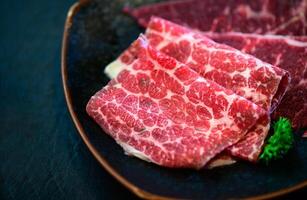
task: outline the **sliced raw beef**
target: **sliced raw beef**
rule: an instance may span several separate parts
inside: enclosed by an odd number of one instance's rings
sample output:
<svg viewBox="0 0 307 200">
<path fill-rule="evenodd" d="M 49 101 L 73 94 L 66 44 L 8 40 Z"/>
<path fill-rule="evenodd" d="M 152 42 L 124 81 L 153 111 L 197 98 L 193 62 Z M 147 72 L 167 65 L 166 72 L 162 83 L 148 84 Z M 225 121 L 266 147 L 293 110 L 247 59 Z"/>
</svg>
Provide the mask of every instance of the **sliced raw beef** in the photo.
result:
<svg viewBox="0 0 307 200">
<path fill-rule="evenodd" d="M 238 142 L 265 112 L 262 108 L 213 82 L 205 79 L 185 65 L 170 57 L 151 48 L 144 37 L 142 36 L 112 64 L 122 69 L 116 78 L 112 79 L 110 83 L 92 97 L 87 106 L 87 112 L 99 125 L 123 147 L 126 153 L 163 166 L 172 167 L 201 168 L 216 155 L 232 144 Z"/>
<path fill-rule="evenodd" d="M 231 47 L 221 44 L 216 43 L 199 32 L 193 31 L 189 29 L 160 18 L 153 17 L 148 26 L 146 33 L 151 45 L 160 50 L 166 54 L 175 58 L 182 63 L 186 64 L 207 79 L 212 80 L 225 87 L 232 90 L 239 95 L 245 97 L 268 111 L 273 111 L 280 101 L 286 90 L 289 80 L 289 74 L 285 71 L 262 61 L 252 56 L 243 53 Z M 230 148 L 231 154 L 252 161 L 256 161 L 261 151 L 262 146 L 269 129 L 269 118 L 263 118 L 242 141 Z"/>
<path fill-rule="evenodd" d="M 180 1 L 171 1 L 142 6 L 136 9 L 126 8 L 123 10 L 138 20 L 139 24 L 146 27 L 149 21 L 151 16 L 158 16 L 174 22 L 204 31 L 221 32 L 227 32 L 231 31 L 249 33 L 262 33 L 289 35 L 307 35 L 307 0 L 227 0 L 182 0 Z"/>
<path fill-rule="evenodd" d="M 296 37 L 293 39 L 283 36 L 274 36 L 251 34 L 231 33 L 215 34 L 209 33 L 207 37 L 211 37 L 215 41 L 229 45 L 244 52 L 251 54 L 264 61 L 277 66 L 290 72 L 291 76 L 291 81 L 290 86 L 280 104 L 272 116 L 275 120 L 282 116 L 291 119 L 293 127 L 296 129 L 307 127 L 307 36 Z"/>
<path fill-rule="evenodd" d="M 226 45 L 217 43 L 207 37 L 203 33 L 189 29 L 158 17 L 153 17 L 146 31 L 146 36 L 152 46 L 170 56 L 175 58 L 182 63 L 186 64 L 200 74 L 206 78 L 214 81 L 221 85 L 234 91 L 238 94 L 252 101 L 267 110 L 274 110 L 283 96 L 288 85 L 289 77 L 289 73 L 284 70 L 262 61 L 250 55 L 241 52 L 236 49 Z"/>
</svg>

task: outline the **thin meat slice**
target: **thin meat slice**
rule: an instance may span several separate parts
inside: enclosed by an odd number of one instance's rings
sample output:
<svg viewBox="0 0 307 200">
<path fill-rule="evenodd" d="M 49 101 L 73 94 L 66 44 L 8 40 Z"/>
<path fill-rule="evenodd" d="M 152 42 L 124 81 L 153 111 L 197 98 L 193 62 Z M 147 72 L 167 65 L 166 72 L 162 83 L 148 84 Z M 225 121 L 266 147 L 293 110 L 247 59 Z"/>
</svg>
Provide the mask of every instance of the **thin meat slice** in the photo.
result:
<svg viewBox="0 0 307 200">
<path fill-rule="evenodd" d="M 307 37 L 305 36 L 291 38 L 284 36 L 274 36 L 253 34 L 231 33 L 225 33 L 221 34 L 215 33 L 208 33 L 207 36 L 218 42 L 226 44 L 249 54 L 253 55 L 258 58 L 288 71 L 291 75 L 291 82 L 285 95 L 280 104 L 272 115 L 272 118 L 276 120 L 280 117 L 286 117 L 291 120 L 292 124 L 295 129 L 303 128 L 307 128 Z"/>
<path fill-rule="evenodd" d="M 211 169 L 223 166 L 226 166 L 234 164 L 237 162 L 234 158 L 229 155 L 228 155 L 223 152 L 222 153 L 214 157 L 214 159 L 210 160 L 206 166 L 207 169 Z"/>
<path fill-rule="evenodd" d="M 288 83 L 289 79 L 289 72 L 262 61 L 248 54 L 243 53 L 240 51 L 227 45 L 216 43 L 201 32 L 195 31 L 185 27 L 157 17 L 153 17 L 146 31 L 146 36 L 152 46 L 170 56 L 187 65 L 206 78 L 212 80 L 225 87 L 230 89 L 259 105 L 265 109 L 273 111 L 276 107 L 287 89 L 287 84 L 279 84 L 282 82 Z"/>
<path fill-rule="evenodd" d="M 123 10 L 135 18 L 136 18 L 139 24 L 145 27 L 147 26 L 151 16 L 156 16 L 187 26 L 204 31 L 219 32 L 227 32 L 231 31 L 249 33 L 291 35 L 307 35 L 307 0 L 226 0 L 180 0 L 178 1 L 170 1 L 142 6 L 138 8 L 126 8 Z"/>
<path fill-rule="evenodd" d="M 168 167 L 201 168 L 216 155 L 229 146 L 239 141 L 265 112 L 262 108 L 213 82 L 205 79 L 189 68 L 170 57 L 152 48 L 148 43 L 144 36 L 140 36 L 113 64 L 119 67 L 121 72 L 102 89 L 91 98 L 86 108 L 89 115 L 111 136 L 122 146 L 126 153 L 157 164 Z"/>
<path fill-rule="evenodd" d="M 289 80 L 289 75 L 286 71 L 273 66 L 258 59 L 250 55 L 241 52 L 231 47 L 221 44 L 216 43 L 200 32 L 192 30 L 157 17 L 153 17 L 150 22 L 146 31 L 146 35 L 151 45 L 168 55 L 187 65 L 204 77 L 232 90 L 239 95 L 245 97 L 268 111 L 273 111 L 276 107 L 285 93 Z M 230 148 L 231 154 L 252 161 L 256 161 L 269 129 L 269 117 L 263 117 L 244 139 L 244 140 Z"/>
</svg>

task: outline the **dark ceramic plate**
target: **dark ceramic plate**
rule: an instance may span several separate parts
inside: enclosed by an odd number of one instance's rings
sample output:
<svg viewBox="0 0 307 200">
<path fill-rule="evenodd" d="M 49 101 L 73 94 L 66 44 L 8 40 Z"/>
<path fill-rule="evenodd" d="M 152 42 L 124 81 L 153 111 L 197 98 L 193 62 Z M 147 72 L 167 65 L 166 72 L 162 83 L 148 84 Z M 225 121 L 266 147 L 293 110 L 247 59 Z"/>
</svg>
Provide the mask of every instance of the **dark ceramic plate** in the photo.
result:
<svg viewBox="0 0 307 200">
<path fill-rule="evenodd" d="M 143 30 L 131 19 L 123 14 L 121 10 L 125 3 L 134 6 L 150 2 L 136 0 L 126 1 L 122 0 L 98 1 L 98 0 L 77 2 L 69 11 L 64 33 L 62 59 L 62 72 L 64 88 L 69 110 L 76 126 L 82 138 L 92 153 L 102 166 L 119 181 L 139 196 L 145 198 L 173 198 L 208 199 L 249 198 L 261 199 L 274 197 L 307 186 L 307 141 L 297 137 L 296 147 L 283 160 L 273 163 L 268 166 L 240 162 L 232 166 L 210 170 L 180 170 L 163 168 L 125 155 L 120 147 L 107 135 L 99 127 L 85 112 L 85 107 L 90 97 L 97 91 L 107 84 L 108 80 L 103 73 L 103 68 L 120 54 Z"/>
</svg>

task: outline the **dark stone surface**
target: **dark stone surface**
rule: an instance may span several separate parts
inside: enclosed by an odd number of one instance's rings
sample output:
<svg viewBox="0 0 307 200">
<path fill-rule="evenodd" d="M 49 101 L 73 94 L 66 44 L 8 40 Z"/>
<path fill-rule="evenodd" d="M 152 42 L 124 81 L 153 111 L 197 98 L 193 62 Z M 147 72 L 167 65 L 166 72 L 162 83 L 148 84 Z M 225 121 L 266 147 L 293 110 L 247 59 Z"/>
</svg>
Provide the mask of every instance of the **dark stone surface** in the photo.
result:
<svg viewBox="0 0 307 200">
<path fill-rule="evenodd" d="M 0 120 L 0 199 L 125 199 L 132 199 L 137 198 L 117 182 L 104 170 L 92 156 L 77 133 L 67 110 L 62 87 L 60 72 L 60 54 L 63 29 L 65 18 L 69 7 L 73 4 L 75 0 L 33 0 L 29 1 L 11 0 L 2 0 L 0 4 L 0 105 L 2 116 Z M 91 30 L 96 27 L 99 31 L 91 31 L 91 36 L 86 44 L 91 46 L 76 46 L 70 51 L 74 57 L 69 64 L 79 63 L 78 67 L 85 67 L 75 73 L 90 72 L 89 74 L 82 74 L 91 82 L 83 83 L 78 82 L 78 76 L 72 79 L 72 83 L 78 83 L 73 87 L 84 87 L 79 92 L 83 94 L 84 98 L 78 101 L 83 105 L 92 93 L 104 84 L 106 80 L 101 79 L 102 72 L 98 67 L 108 62 L 126 46 L 140 30 L 129 19 L 109 16 L 108 20 L 113 21 L 112 26 L 98 24 L 88 18 L 85 30 Z M 99 149 L 109 156 L 108 159 L 117 166 L 121 164 L 123 173 L 130 174 L 129 179 L 137 179 L 140 183 L 145 184 L 154 177 L 165 176 L 169 173 L 164 169 L 157 173 L 139 176 L 138 171 L 133 171 L 130 164 L 137 168 L 142 168 L 148 164 L 138 160 L 125 157 L 120 148 L 109 138 L 95 133 L 92 138 L 98 143 L 105 142 L 115 149 Z M 200 188 L 204 178 L 213 181 L 215 175 L 226 173 L 218 169 L 215 174 L 198 176 L 193 171 L 177 171 L 175 177 L 187 183 L 193 179 L 196 184 L 190 184 L 191 191 Z M 284 197 L 283 199 L 300 199 L 301 195 L 307 195 L 305 190 Z M 156 185 L 166 190 L 181 186 L 181 183 L 169 183 L 164 185 Z M 291 166 L 279 165 L 286 169 L 276 171 L 286 173 L 290 180 L 291 171 L 287 171 Z M 87 121 L 88 127 L 98 132 L 100 129 L 93 122 Z M 286 162 L 297 159 L 296 152 L 300 152 L 304 149 L 298 148 Z M 118 7 L 106 7 L 103 12 L 108 13 Z M 72 43 L 78 44 L 78 37 L 70 39 Z M 154 171 L 159 167 L 150 165 L 150 169 Z M 249 178 L 253 180 L 251 176 L 242 174 L 242 178 Z M 86 84 L 91 84 L 90 89 L 85 88 Z M 80 106 L 79 111 L 84 112 L 84 108 Z M 85 115 L 81 120 L 89 120 Z M 297 172 L 305 175 L 305 170 Z M 216 193 L 220 192 L 216 188 L 212 188 Z M 132 26 L 123 26 L 126 22 Z M 294 163 L 300 167 L 301 162 Z M 96 76 L 89 75 L 97 72 Z M 244 163 L 241 168 L 247 167 Z M 83 51 L 91 49 L 96 51 Z M 100 42 L 103 37 L 104 42 Z"/>
</svg>

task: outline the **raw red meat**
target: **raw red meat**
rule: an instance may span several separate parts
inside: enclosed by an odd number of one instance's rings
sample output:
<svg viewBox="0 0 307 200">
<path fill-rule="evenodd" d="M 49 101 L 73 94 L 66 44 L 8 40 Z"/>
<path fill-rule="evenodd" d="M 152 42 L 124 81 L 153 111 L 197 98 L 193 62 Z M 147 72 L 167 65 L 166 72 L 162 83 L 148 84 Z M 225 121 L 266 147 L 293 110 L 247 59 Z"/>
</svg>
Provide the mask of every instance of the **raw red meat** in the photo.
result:
<svg viewBox="0 0 307 200">
<path fill-rule="evenodd" d="M 307 0 L 226 0 L 183 0 L 179 1 L 170 1 L 143 6 L 134 9 L 126 8 L 123 10 L 125 11 L 138 20 L 139 24 L 146 27 L 152 15 L 157 16 L 170 20 L 179 24 L 189 26 L 203 31 L 222 32 L 227 32 L 232 31 L 250 33 L 262 33 L 289 35 L 306 35 L 307 31 Z"/>
<path fill-rule="evenodd" d="M 146 31 L 146 35 L 149 40 L 151 45 L 160 50 L 166 54 L 175 58 L 182 63 L 186 64 L 207 79 L 212 80 L 225 87 L 250 100 L 268 111 L 273 111 L 280 101 L 286 90 L 289 80 L 289 75 L 287 72 L 262 61 L 252 56 L 243 53 L 231 47 L 213 42 L 201 33 L 153 16 Z M 231 154 L 252 161 L 256 161 L 261 151 L 262 146 L 269 129 L 269 119 L 263 117 L 244 139 L 237 144 L 229 148 Z"/>
<path fill-rule="evenodd" d="M 186 64 L 200 74 L 206 78 L 212 80 L 225 87 L 231 89 L 241 96 L 243 96 L 248 99 L 267 110 L 274 110 L 285 92 L 289 78 L 289 73 L 286 71 L 271 65 L 229 46 L 217 43 L 210 39 L 201 32 L 195 31 L 160 18 L 153 17 L 146 31 L 146 36 L 152 46 L 168 55 L 173 57 L 182 63 Z M 279 84 L 284 81 L 286 84 Z"/>
<path fill-rule="evenodd" d="M 209 33 L 207 36 L 218 42 L 223 43 L 250 54 L 264 61 L 277 66 L 290 72 L 292 79 L 289 88 L 281 102 L 272 116 L 276 121 L 281 116 L 291 119 L 293 127 L 296 129 L 307 127 L 307 37 L 305 36 L 291 38 L 283 36 L 274 36 L 251 34 L 231 33 L 215 34 Z"/>
<path fill-rule="evenodd" d="M 262 108 L 211 81 L 205 79 L 185 65 L 180 63 L 176 60 L 161 53 L 149 46 L 145 38 L 142 36 L 112 64 L 122 69 L 118 76 L 110 81 L 110 83 L 92 97 L 87 106 L 87 112 L 97 123 L 123 147 L 126 153 L 163 166 L 172 167 L 201 168 L 216 155 L 227 147 L 239 141 L 265 112 Z"/>
</svg>

